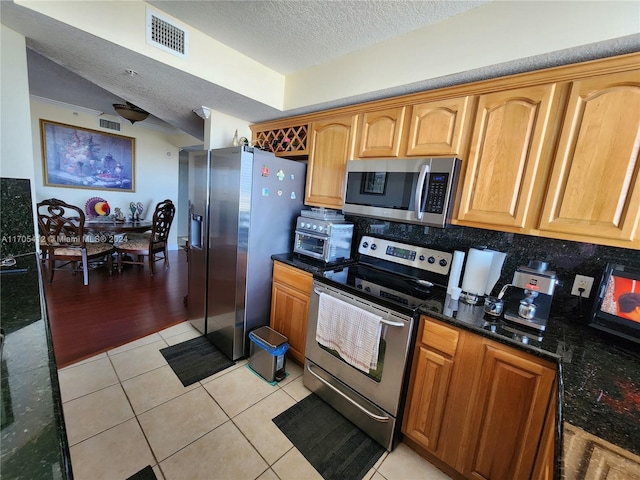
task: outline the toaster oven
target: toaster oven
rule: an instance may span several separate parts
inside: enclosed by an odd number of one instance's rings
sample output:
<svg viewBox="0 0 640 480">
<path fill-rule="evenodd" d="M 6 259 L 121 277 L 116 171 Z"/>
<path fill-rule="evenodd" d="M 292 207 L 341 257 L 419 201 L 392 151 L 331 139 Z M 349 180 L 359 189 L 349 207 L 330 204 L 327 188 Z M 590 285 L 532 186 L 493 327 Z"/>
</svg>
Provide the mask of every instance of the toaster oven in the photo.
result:
<svg viewBox="0 0 640 480">
<path fill-rule="evenodd" d="M 351 249 L 354 225 L 352 223 L 342 220 L 327 220 L 301 216 L 297 218 L 294 242 L 294 252 L 326 263 L 330 263 L 349 259 L 351 255 Z"/>
</svg>

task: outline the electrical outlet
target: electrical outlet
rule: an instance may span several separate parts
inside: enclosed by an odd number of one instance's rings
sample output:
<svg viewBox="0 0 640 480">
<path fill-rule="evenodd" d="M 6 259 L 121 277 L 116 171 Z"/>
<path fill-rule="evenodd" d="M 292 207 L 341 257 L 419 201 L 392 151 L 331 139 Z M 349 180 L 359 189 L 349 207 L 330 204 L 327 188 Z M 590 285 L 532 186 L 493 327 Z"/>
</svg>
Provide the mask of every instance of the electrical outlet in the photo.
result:
<svg viewBox="0 0 640 480">
<path fill-rule="evenodd" d="M 582 296 L 578 288 L 583 288 L 582 297 L 587 299 L 590 295 L 594 280 L 595 278 L 581 275 L 576 275 L 574 281 L 572 289 L 570 294 L 577 296 Z"/>
</svg>

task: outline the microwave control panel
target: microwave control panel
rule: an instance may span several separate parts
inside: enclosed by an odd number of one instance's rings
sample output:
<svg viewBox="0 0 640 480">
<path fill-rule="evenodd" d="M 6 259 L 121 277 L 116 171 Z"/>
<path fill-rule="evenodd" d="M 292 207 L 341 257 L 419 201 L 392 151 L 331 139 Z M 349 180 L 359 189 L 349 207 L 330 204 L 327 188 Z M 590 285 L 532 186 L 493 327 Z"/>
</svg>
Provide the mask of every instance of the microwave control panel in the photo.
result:
<svg viewBox="0 0 640 480">
<path fill-rule="evenodd" d="M 429 178 L 426 197 L 426 204 L 423 209 L 425 213 L 442 214 L 446 206 L 447 198 L 447 190 L 449 179 L 449 173 L 432 173 Z"/>
</svg>

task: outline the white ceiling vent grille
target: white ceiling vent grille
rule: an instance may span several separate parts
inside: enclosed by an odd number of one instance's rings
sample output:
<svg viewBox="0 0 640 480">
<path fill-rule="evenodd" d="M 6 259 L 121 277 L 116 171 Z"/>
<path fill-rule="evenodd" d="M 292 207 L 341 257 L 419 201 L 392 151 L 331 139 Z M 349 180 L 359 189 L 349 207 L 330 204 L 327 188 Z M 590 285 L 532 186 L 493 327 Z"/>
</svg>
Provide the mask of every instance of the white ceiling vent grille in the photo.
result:
<svg viewBox="0 0 640 480">
<path fill-rule="evenodd" d="M 146 42 L 163 50 L 183 58 L 187 58 L 188 48 L 188 31 L 187 31 L 168 18 L 161 15 L 147 7 L 146 12 Z"/>
<path fill-rule="evenodd" d="M 121 129 L 121 124 L 117 122 L 105 119 L 100 118 L 99 121 L 99 126 L 102 128 L 118 131 L 122 130 Z"/>
</svg>

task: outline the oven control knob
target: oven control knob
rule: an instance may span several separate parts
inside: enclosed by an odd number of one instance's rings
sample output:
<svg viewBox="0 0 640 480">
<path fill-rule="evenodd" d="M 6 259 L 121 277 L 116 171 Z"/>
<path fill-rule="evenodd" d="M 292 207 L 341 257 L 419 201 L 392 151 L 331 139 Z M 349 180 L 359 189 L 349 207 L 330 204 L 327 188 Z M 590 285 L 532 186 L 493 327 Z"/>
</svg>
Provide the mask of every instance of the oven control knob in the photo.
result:
<svg viewBox="0 0 640 480">
<path fill-rule="evenodd" d="M 368 242 L 365 241 L 364 243 L 363 241 L 362 248 L 366 248 L 365 249 L 369 247 L 369 246 Z"/>
<path fill-rule="evenodd" d="M 311 226 L 310 222 L 309 224 L 308 222 L 306 225 L 307 228 L 310 228 Z"/>
<path fill-rule="evenodd" d="M 428 259 L 428 263 L 431 264 L 435 263 L 435 257 L 431 256 Z"/>
<path fill-rule="evenodd" d="M 319 226 L 318 227 L 318 231 L 321 232 L 323 231 L 323 226 L 321 225 Z"/>
<path fill-rule="evenodd" d="M 315 230 L 318 228 L 316 224 L 313 224 L 312 229 Z"/>
<path fill-rule="evenodd" d="M 375 250 L 377 249 L 377 245 L 374 243 L 375 244 L 371 244 L 371 250 Z"/>
<path fill-rule="evenodd" d="M 443 267 L 447 266 L 447 262 L 446 259 L 442 259 L 439 261 L 439 265 Z"/>
<path fill-rule="evenodd" d="M 370 293 L 371 292 L 371 288 L 369 287 L 365 287 L 364 289 L 365 291 Z"/>
<path fill-rule="evenodd" d="M 419 258 L 420 261 L 424 261 L 425 260 L 425 256 L 424 255 L 420 255 Z"/>
<path fill-rule="evenodd" d="M 361 284 L 358 284 L 357 287 L 358 289 L 362 290 L 363 288 Z"/>
</svg>

